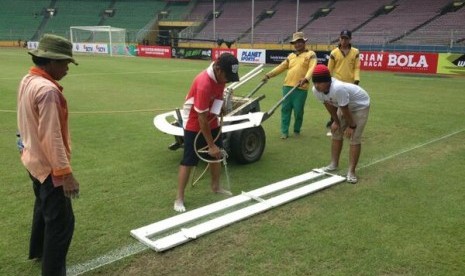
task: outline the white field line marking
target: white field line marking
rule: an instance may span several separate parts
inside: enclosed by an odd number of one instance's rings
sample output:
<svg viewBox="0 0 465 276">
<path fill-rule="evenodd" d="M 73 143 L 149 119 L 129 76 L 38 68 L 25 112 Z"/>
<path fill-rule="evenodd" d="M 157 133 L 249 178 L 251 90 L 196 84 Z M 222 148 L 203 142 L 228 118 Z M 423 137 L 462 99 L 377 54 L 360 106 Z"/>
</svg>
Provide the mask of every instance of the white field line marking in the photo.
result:
<svg viewBox="0 0 465 276">
<path fill-rule="evenodd" d="M 170 109 L 150 109 L 130 110 L 117 110 L 97 111 L 70 111 L 69 114 L 104 114 L 123 113 L 132 113 L 151 112 L 155 112 L 170 111 L 174 109 L 174 108 Z M 15 113 L 18 111 L 14 110 L 0 110 L 0 113 Z"/>
<path fill-rule="evenodd" d="M 67 275 L 73 276 L 74 275 L 80 275 L 87 272 L 91 271 L 103 266 L 114 262 L 129 256 L 131 256 L 143 251 L 149 249 L 147 246 L 141 243 L 135 243 L 128 246 L 121 248 L 117 250 L 111 251 L 104 255 L 82 264 L 75 265 L 67 269 Z"/>
<path fill-rule="evenodd" d="M 428 145 L 447 138 L 465 131 L 465 129 L 461 129 L 461 130 L 456 131 L 446 135 L 439 137 L 418 145 L 408 148 L 398 152 L 385 157 L 374 161 L 364 165 L 361 166 L 357 169 L 362 169 L 393 158 L 405 153 L 409 152 L 414 150 Z"/>
<path fill-rule="evenodd" d="M 65 77 L 68 78 L 86 76 L 91 76 L 112 75 L 120 75 L 141 74 L 164 74 L 168 73 L 170 74 L 174 73 L 187 72 L 192 72 L 194 71 L 199 72 L 199 70 L 197 69 L 185 69 L 181 70 L 173 70 L 157 71 L 139 72 L 135 71 L 131 72 L 119 72 L 97 73 L 71 73 Z M 23 76 L 19 77 L 0 77 L 0 80 L 18 80 L 18 83 L 22 78 Z"/>
<path fill-rule="evenodd" d="M 135 243 L 128 246 L 109 252 L 106 254 L 83 264 L 80 264 L 72 266 L 67 270 L 67 274 L 72 276 L 76 275 L 80 275 L 106 265 L 117 261 L 126 257 L 132 256 L 145 250 L 150 249 L 144 245 L 140 243 Z M 358 168 L 361 169 L 380 163 L 406 153 L 420 148 L 442 140 L 450 137 L 465 131 L 465 129 L 462 129 L 451 133 L 415 146 L 406 149 L 369 163 Z"/>
</svg>

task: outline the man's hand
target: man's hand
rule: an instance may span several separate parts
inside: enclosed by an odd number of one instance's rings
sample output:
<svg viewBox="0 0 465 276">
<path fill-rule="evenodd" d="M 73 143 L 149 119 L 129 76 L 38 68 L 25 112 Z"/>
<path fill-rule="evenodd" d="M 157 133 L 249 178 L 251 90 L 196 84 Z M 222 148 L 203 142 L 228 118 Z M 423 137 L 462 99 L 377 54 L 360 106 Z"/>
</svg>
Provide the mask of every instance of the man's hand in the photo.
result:
<svg viewBox="0 0 465 276">
<path fill-rule="evenodd" d="M 355 131 L 356 130 L 349 127 L 347 127 L 344 132 L 344 135 L 345 137 L 350 139 L 351 138 Z"/>
<path fill-rule="evenodd" d="M 333 121 L 333 123 L 331 125 L 331 131 L 334 132 L 338 130 L 340 126 L 340 125 L 338 121 Z"/>
<path fill-rule="evenodd" d="M 310 83 L 309 82 L 306 78 L 302 78 L 304 79 L 299 80 L 298 85 L 300 87 L 304 86 L 306 83 Z"/>
<path fill-rule="evenodd" d="M 74 177 L 72 173 L 66 175 L 53 177 L 53 181 L 57 184 L 61 184 L 63 188 L 64 194 L 66 197 L 73 198 L 78 198 L 79 196 L 79 184 L 75 178 Z"/>
<path fill-rule="evenodd" d="M 208 154 L 213 157 L 217 159 L 221 159 L 221 152 L 218 146 L 217 147 L 215 143 L 214 145 L 210 147 L 209 145 L 208 150 Z"/>
<path fill-rule="evenodd" d="M 268 75 L 265 75 L 262 79 L 262 81 L 266 83 L 270 78 Z"/>
</svg>

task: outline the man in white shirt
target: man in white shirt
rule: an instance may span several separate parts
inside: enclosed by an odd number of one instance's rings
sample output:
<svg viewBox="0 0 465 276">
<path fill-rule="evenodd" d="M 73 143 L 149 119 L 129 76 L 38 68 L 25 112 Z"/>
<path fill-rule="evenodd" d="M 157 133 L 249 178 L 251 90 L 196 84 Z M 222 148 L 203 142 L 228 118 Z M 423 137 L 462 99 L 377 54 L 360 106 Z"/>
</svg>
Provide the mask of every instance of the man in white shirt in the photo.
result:
<svg viewBox="0 0 465 276">
<path fill-rule="evenodd" d="M 318 100 L 323 103 L 334 121 L 331 126 L 332 137 L 331 156 L 331 163 L 322 169 L 326 171 L 334 171 L 338 169 L 340 155 L 342 150 L 344 136 L 350 140 L 349 165 L 347 176 L 347 182 L 354 184 L 358 181 L 355 171 L 360 156 L 361 148 L 361 137 L 368 118 L 370 106 L 370 98 L 368 94 L 364 89 L 357 85 L 350 83 L 343 82 L 331 77 L 329 69 L 324 64 L 320 64 L 315 67 L 312 75 L 313 89 L 313 93 Z"/>
</svg>

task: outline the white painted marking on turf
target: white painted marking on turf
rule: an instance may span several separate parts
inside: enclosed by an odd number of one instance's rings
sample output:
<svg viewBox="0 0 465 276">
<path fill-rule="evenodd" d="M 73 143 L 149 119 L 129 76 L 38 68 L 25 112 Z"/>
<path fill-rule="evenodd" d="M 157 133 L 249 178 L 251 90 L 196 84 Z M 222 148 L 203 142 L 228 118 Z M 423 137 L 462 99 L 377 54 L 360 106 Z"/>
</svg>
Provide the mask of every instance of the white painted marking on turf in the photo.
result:
<svg viewBox="0 0 465 276">
<path fill-rule="evenodd" d="M 400 155 L 411 151 L 422 147 L 433 143 L 447 138 L 457 134 L 461 132 L 465 131 L 465 129 L 462 129 L 443 136 L 429 141 L 403 150 L 385 157 L 369 163 L 361 166 L 360 165 L 359 169 L 362 169 L 376 164 L 387 160 L 398 156 Z"/>
<path fill-rule="evenodd" d="M 170 70 L 156 71 L 140 72 L 136 71 L 128 72 L 118 72 L 96 73 L 71 73 L 65 77 L 68 78 L 86 76 L 91 76 L 112 75 L 117 75 L 144 74 L 164 74 L 168 73 L 168 74 L 184 72 L 197 72 L 200 70 L 196 69 L 185 69 L 181 70 Z M 21 80 L 23 76 L 19 77 L 13 76 L 15 77 L 0 77 L 0 80 L 16 80 L 20 81 Z"/>
<path fill-rule="evenodd" d="M 119 260 L 136 254 L 149 248 L 140 243 L 134 243 L 134 244 L 127 246 L 117 250 L 112 251 L 106 254 L 83 264 L 74 265 L 67 270 L 67 275 L 80 275 L 87 272 L 91 271 L 103 266 L 110 264 Z M 439 141 L 460 133 L 465 131 L 465 128 L 440 137 L 401 151 L 364 165 L 358 168 L 362 169 L 396 157 L 400 155 L 417 149 Z"/>
<path fill-rule="evenodd" d="M 151 109 L 131 110 L 117 110 L 97 111 L 70 111 L 69 114 L 104 114 L 123 113 L 133 113 L 150 112 L 154 112 L 169 111 L 175 109 L 173 108 L 169 109 Z M 15 113 L 18 111 L 14 110 L 0 110 L 0 113 Z"/>
<path fill-rule="evenodd" d="M 114 262 L 124 258 L 130 256 L 134 255 L 148 249 L 149 248 L 140 243 L 134 243 L 134 244 L 109 252 L 106 254 L 97 258 L 82 264 L 75 265 L 67 269 L 67 274 L 72 276 L 76 275 L 80 275 L 103 266 Z"/>
</svg>

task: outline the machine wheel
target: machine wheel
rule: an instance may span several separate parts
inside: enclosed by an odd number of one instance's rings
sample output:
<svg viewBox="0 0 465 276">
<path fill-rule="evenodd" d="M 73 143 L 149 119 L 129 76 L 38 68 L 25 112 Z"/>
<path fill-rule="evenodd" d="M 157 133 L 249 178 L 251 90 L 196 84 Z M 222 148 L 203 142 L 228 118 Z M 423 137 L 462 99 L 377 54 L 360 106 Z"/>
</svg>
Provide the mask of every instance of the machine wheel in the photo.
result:
<svg viewBox="0 0 465 276">
<path fill-rule="evenodd" d="M 259 160 L 263 153 L 265 147 L 266 141 L 265 133 L 261 125 L 253 128 L 248 128 L 233 132 L 232 135 L 230 144 L 231 154 L 234 159 L 239 163 L 244 164 L 252 163 Z"/>
</svg>

